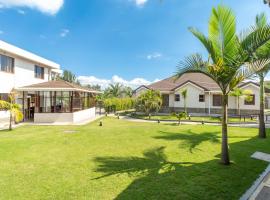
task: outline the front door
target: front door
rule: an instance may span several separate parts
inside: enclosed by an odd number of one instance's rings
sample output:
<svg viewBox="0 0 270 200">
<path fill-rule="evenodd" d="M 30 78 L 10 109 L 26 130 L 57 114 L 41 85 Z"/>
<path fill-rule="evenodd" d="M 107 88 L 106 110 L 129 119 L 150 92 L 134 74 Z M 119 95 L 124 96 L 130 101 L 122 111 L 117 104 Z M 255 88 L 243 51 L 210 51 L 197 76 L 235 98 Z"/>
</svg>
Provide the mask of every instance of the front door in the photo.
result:
<svg viewBox="0 0 270 200">
<path fill-rule="evenodd" d="M 28 120 L 32 120 L 34 119 L 35 105 L 35 95 L 33 94 L 28 94 L 27 99 L 27 106 L 25 114 L 25 119 Z"/>
<path fill-rule="evenodd" d="M 162 106 L 165 107 L 169 107 L 169 94 L 162 94 Z"/>
</svg>

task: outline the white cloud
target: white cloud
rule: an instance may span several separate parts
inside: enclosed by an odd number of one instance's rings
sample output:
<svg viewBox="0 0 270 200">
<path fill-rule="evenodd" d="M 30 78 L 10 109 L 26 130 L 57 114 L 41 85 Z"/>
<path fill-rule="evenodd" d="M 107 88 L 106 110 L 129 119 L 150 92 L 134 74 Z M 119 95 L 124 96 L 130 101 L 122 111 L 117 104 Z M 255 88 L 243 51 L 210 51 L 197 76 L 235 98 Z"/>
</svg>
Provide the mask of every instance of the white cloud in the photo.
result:
<svg viewBox="0 0 270 200">
<path fill-rule="evenodd" d="M 17 12 L 22 15 L 25 15 L 26 13 L 24 10 L 18 9 Z"/>
<path fill-rule="evenodd" d="M 162 54 L 157 52 L 155 53 L 153 53 L 146 56 L 147 59 L 149 60 L 156 59 L 162 57 Z"/>
<path fill-rule="evenodd" d="M 83 85 L 87 85 L 88 84 L 93 85 L 97 84 L 100 85 L 104 90 L 110 84 L 112 84 L 119 83 L 130 87 L 134 89 L 142 85 L 148 85 L 159 80 L 157 79 L 151 82 L 143 78 L 135 78 L 131 80 L 126 80 L 119 76 L 115 75 L 110 79 L 101 79 L 94 76 L 79 76 L 78 79 Z"/>
<path fill-rule="evenodd" d="M 32 9 L 36 9 L 42 12 L 47 14 L 54 15 L 60 10 L 64 3 L 64 0 L 0 0 L 0 7 L 4 8 L 17 7 L 28 7 Z"/>
<path fill-rule="evenodd" d="M 135 1 L 136 5 L 138 6 L 142 6 L 146 3 L 147 3 L 148 0 L 132 0 Z"/>
<path fill-rule="evenodd" d="M 67 29 L 62 29 L 60 35 L 60 37 L 66 37 L 69 33 L 70 31 Z"/>
</svg>

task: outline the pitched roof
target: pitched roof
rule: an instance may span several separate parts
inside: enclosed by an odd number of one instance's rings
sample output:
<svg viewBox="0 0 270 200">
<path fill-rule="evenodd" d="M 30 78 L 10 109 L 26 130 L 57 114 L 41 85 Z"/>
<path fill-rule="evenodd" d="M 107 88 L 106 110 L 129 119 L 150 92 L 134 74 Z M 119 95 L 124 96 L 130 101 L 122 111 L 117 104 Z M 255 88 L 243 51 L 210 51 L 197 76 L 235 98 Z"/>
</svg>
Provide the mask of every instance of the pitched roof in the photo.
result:
<svg viewBox="0 0 270 200">
<path fill-rule="evenodd" d="M 94 93 L 102 93 L 99 91 L 97 91 L 86 88 L 76 84 L 71 83 L 61 80 L 54 80 L 56 81 L 51 81 L 35 84 L 18 88 L 16 89 L 19 91 L 76 91 Z"/>
<path fill-rule="evenodd" d="M 150 89 L 162 91 L 173 91 L 184 85 L 188 83 L 191 83 L 201 88 L 206 91 L 220 91 L 219 87 L 211 78 L 206 75 L 202 73 L 187 73 L 182 75 L 180 78 L 176 79 L 175 75 L 173 76 L 165 79 L 154 83 L 147 86 L 141 86 L 135 90 L 136 92 L 139 88 L 144 87 Z M 244 87 L 244 86 L 249 84 L 253 84 L 259 87 L 260 86 L 257 82 L 249 81 L 239 84 L 239 87 Z M 265 89 L 265 93 L 270 93 L 270 89 L 266 88 Z"/>
<path fill-rule="evenodd" d="M 170 77 L 160 81 L 154 83 L 147 86 L 148 88 L 156 90 L 165 91 L 172 91 L 189 82 L 190 82 L 202 88 L 207 91 L 219 91 L 220 89 L 218 85 L 209 77 L 204 74 L 200 73 L 185 73 L 187 74 L 183 74 L 180 78 L 176 79 L 175 80 L 175 76 Z"/>
</svg>

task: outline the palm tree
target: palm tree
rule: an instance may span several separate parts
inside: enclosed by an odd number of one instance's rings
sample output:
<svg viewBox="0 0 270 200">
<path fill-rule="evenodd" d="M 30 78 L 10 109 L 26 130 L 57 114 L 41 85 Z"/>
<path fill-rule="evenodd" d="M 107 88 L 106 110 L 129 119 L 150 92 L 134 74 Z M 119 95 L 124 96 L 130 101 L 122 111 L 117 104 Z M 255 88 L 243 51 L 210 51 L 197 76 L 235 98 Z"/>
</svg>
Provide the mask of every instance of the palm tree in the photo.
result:
<svg viewBox="0 0 270 200">
<path fill-rule="evenodd" d="M 62 75 L 57 78 L 71 83 L 75 83 L 79 84 L 79 80 L 78 82 L 76 75 L 72 73 L 72 72 L 68 70 L 64 70 Z"/>
<path fill-rule="evenodd" d="M 186 103 L 187 95 L 187 89 L 186 88 L 181 91 L 181 95 L 183 96 L 184 100 L 184 112 L 187 113 L 187 107 Z"/>
<path fill-rule="evenodd" d="M 131 87 L 124 87 L 122 90 L 123 95 L 126 97 L 130 97 L 130 99 L 133 95 L 133 91 Z"/>
<path fill-rule="evenodd" d="M 111 97 L 120 97 L 122 92 L 122 86 L 123 88 L 122 84 L 118 83 L 114 84 L 110 84 L 109 86 L 105 91 L 106 96 Z"/>
<path fill-rule="evenodd" d="M 196 29 L 190 28 L 193 35 L 199 39 L 209 53 L 209 59 L 205 62 L 200 54 L 195 54 L 188 57 L 182 62 L 180 62 L 177 74 L 179 78 L 183 73 L 192 72 L 198 72 L 203 73 L 213 79 L 221 89 L 222 95 L 222 137 L 221 158 L 221 162 L 225 165 L 229 165 L 230 161 L 228 147 L 228 115 L 227 111 L 228 107 L 228 94 L 241 82 L 247 77 L 250 77 L 257 70 L 261 69 L 263 65 L 269 64 L 269 59 L 258 60 L 260 59 L 251 61 L 249 58 L 249 53 L 254 53 L 259 48 L 265 44 L 270 40 L 270 28 L 266 27 L 259 29 L 255 29 L 247 34 L 243 34 L 241 39 L 236 36 L 236 21 L 234 13 L 228 7 L 222 6 L 218 6 L 217 8 L 213 8 L 209 23 L 208 37 Z"/>
<path fill-rule="evenodd" d="M 145 112 L 145 114 L 149 116 L 150 119 L 150 114 L 152 111 L 156 112 L 160 110 L 162 103 L 162 99 L 161 95 L 159 91 L 151 90 L 147 90 L 147 91 L 143 93 L 138 97 L 137 106 Z"/>
<path fill-rule="evenodd" d="M 265 109 L 265 85 L 264 80 L 266 76 L 270 70 L 270 65 L 268 64 L 266 64 L 261 70 L 256 73 L 256 74 L 260 81 L 260 104 L 259 123 L 259 134 L 258 134 L 260 138 L 266 138 L 265 119 L 264 113 Z M 256 53 L 252 54 L 250 54 L 251 59 L 256 59 L 261 58 L 259 59 L 269 58 L 270 56 L 270 43 L 267 43 L 256 51 Z M 267 23 L 267 17 L 264 12 L 261 14 L 256 16 L 256 28 L 259 29 L 263 29 L 263 28 L 268 26 Z"/>
<path fill-rule="evenodd" d="M 230 91 L 230 96 L 232 96 L 236 98 L 237 100 L 237 113 L 238 115 L 242 114 L 240 112 L 240 98 L 243 97 L 246 99 L 244 100 L 251 101 L 253 100 L 249 98 L 251 94 L 251 91 L 247 90 L 244 90 L 240 88 L 235 88 L 231 93 Z"/>
<path fill-rule="evenodd" d="M 12 92 L 9 96 L 9 103 L 8 101 L 0 100 L 0 109 L 2 109 L 8 111 L 9 111 L 10 115 L 9 120 L 9 130 L 12 130 L 12 122 L 14 118 L 15 122 L 19 122 L 22 121 L 23 117 L 23 113 L 21 111 L 20 105 L 15 103 L 15 94 L 13 93 Z"/>
</svg>

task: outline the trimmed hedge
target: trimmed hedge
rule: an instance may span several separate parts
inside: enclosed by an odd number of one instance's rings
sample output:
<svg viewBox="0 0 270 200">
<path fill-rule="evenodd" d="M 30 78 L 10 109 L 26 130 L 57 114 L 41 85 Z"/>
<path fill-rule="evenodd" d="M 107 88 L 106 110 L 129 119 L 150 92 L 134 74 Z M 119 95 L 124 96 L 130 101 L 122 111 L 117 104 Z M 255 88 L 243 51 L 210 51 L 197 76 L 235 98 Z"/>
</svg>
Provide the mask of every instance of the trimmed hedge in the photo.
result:
<svg viewBox="0 0 270 200">
<path fill-rule="evenodd" d="M 109 98 L 104 100 L 104 107 L 106 112 L 113 112 L 126 110 L 133 109 L 135 105 L 135 99 L 131 98 Z"/>
</svg>

